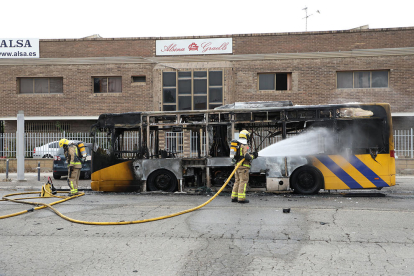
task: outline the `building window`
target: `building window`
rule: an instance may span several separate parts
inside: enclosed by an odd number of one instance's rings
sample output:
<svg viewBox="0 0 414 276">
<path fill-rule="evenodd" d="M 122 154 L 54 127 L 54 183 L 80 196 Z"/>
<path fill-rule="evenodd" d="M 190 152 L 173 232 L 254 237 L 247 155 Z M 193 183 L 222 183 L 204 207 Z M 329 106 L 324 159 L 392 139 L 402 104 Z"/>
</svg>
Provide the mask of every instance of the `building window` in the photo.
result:
<svg viewBox="0 0 414 276">
<path fill-rule="evenodd" d="M 59 77 L 55 78 L 18 78 L 19 92 L 19 93 L 23 94 L 44 93 L 63 93 L 63 78 Z"/>
<path fill-rule="evenodd" d="M 355 71 L 341 72 L 337 72 L 337 89 L 356 88 L 388 88 L 389 71 Z"/>
<path fill-rule="evenodd" d="M 145 83 L 146 81 L 146 76 L 132 76 L 132 82 L 135 83 Z"/>
<path fill-rule="evenodd" d="M 117 93 L 122 92 L 122 78 L 120 77 L 95 77 L 93 78 L 94 84 L 94 93 Z"/>
<path fill-rule="evenodd" d="M 290 73 L 262 73 L 258 74 L 258 89 L 261 90 L 291 90 L 291 84 L 292 74 Z"/>
<path fill-rule="evenodd" d="M 163 72 L 163 111 L 188 110 L 198 110 L 213 109 L 223 104 L 223 71 L 179 71 L 177 72 Z"/>
</svg>

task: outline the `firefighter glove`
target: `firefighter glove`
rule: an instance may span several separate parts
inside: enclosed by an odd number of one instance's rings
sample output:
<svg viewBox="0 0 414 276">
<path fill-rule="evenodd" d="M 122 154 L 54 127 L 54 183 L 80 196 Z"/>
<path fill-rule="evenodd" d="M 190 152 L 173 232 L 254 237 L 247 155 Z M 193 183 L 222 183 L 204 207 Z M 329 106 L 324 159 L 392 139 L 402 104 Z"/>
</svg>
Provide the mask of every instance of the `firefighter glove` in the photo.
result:
<svg viewBox="0 0 414 276">
<path fill-rule="evenodd" d="M 252 160 L 252 155 L 250 153 L 246 153 L 245 155 L 245 159 L 248 161 Z"/>
</svg>

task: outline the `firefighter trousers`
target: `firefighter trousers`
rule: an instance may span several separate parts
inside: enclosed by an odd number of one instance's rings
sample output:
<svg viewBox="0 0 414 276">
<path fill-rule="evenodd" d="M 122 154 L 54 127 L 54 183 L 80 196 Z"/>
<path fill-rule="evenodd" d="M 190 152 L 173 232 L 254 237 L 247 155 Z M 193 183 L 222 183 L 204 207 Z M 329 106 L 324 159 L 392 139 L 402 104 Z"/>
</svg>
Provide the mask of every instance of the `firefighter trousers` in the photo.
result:
<svg viewBox="0 0 414 276">
<path fill-rule="evenodd" d="M 233 199 L 237 198 L 239 202 L 240 201 L 244 201 L 246 198 L 246 192 L 247 184 L 249 180 L 249 173 L 250 169 L 247 167 L 242 165 L 236 170 L 235 175 L 235 181 L 232 192 L 231 198 Z"/>
<path fill-rule="evenodd" d="M 79 183 L 80 173 L 81 168 L 73 168 L 73 169 L 71 172 L 69 168 L 69 177 L 68 175 L 69 180 L 69 184 L 71 191 L 72 194 L 74 194 L 78 193 L 78 187 Z"/>
</svg>

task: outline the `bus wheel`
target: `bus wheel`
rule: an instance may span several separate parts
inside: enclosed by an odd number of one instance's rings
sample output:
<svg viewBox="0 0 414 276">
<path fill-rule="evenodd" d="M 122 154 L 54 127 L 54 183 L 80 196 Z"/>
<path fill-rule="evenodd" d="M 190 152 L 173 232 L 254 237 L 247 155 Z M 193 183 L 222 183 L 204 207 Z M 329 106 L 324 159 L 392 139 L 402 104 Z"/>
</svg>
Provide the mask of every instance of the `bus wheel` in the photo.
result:
<svg viewBox="0 0 414 276">
<path fill-rule="evenodd" d="M 300 168 L 292 175 L 291 182 L 291 186 L 295 193 L 304 194 L 317 194 L 322 187 L 323 181 L 323 177 L 321 173 L 315 167 L 305 166 Z"/>
<path fill-rule="evenodd" d="M 155 171 L 148 177 L 147 182 L 147 189 L 150 191 L 156 191 L 161 190 L 167 192 L 174 192 L 177 188 L 177 180 L 174 174 L 171 172 L 167 170 L 163 169 Z"/>
</svg>

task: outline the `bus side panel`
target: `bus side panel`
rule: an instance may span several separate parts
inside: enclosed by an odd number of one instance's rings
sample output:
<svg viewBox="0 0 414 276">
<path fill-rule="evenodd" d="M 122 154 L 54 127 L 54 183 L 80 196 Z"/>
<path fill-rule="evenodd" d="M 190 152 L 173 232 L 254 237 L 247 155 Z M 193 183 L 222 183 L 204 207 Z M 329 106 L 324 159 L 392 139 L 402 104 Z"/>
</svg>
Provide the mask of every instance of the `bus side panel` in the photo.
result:
<svg viewBox="0 0 414 276">
<path fill-rule="evenodd" d="M 178 180 L 183 179 L 182 172 L 182 158 L 168 158 L 166 159 L 140 159 L 133 161 L 133 170 L 135 174 L 137 179 L 147 180 L 150 174 L 157 170 L 164 169 L 170 171 L 175 175 Z"/>
<path fill-rule="evenodd" d="M 388 154 L 380 154 L 376 156 L 375 160 L 368 154 L 364 155 L 357 155 L 358 160 L 353 164 L 369 181 L 375 185 L 374 189 L 375 188 L 394 186 L 395 184 L 395 159 Z"/>
<path fill-rule="evenodd" d="M 320 156 L 318 156 L 319 158 L 316 157 L 312 159 L 312 165 L 319 169 L 323 175 L 324 177 L 324 185 L 325 183 L 324 189 L 350 189 L 350 187 L 345 184 L 338 176 L 325 165 L 320 160 Z"/>
<path fill-rule="evenodd" d="M 92 190 L 96 191 L 119 192 L 123 192 L 137 190 L 139 186 L 139 182 L 135 178 L 132 169 L 132 161 L 127 161 L 111 166 L 107 167 L 92 173 L 91 180 L 91 186 Z"/>
<path fill-rule="evenodd" d="M 319 169 L 323 173 L 325 182 L 325 189 L 353 189 L 376 188 L 388 187 L 395 185 L 395 176 L 393 177 L 390 173 L 395 161 L 387 154 L 381 154 L 377 156 L 375 160 L 370 155 L 366 154 L 364 155 L 351 155 L 346 157 L 338 155 L 320 156 L 316 156 L 312 161 L 313 165 Z"/>
</svg>

